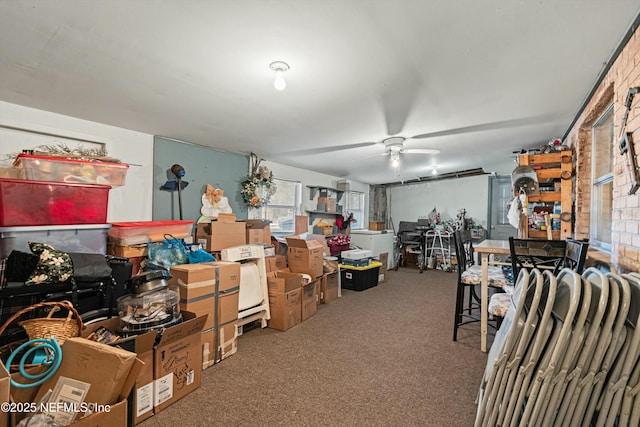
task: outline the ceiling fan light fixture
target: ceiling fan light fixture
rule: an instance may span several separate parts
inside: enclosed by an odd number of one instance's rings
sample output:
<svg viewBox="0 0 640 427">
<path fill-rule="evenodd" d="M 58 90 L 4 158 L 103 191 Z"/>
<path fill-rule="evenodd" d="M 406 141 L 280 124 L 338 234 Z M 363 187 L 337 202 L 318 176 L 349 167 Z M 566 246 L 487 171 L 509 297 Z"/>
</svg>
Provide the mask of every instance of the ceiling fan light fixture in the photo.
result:
<svg viewBox="0 0 640 427">
<path fill-rule="evenodd" d="M 400 164 L 399 159 L 399 153 L 397 152 L 393 152 L 393 150 L 390 154 L 391 165 L 395 168 L 398 168 Z"/>
<path fill-rule="evenodd" d="M 282 61 L 275 61 L 270 64 L 270 69 L 274 71 L 276 75 L 274 82 L 274 88 L 279 91 L 283 91 L 286 87 L 286 82 L 284 78 L 284 73 L 289 69 L 289 65 Z"/>
<path fill-rule="evenodd" d="M 437 166 L 433 166 L 432 169 L 432 175 L 437 175 L 438 173 Z"/>
</svg>

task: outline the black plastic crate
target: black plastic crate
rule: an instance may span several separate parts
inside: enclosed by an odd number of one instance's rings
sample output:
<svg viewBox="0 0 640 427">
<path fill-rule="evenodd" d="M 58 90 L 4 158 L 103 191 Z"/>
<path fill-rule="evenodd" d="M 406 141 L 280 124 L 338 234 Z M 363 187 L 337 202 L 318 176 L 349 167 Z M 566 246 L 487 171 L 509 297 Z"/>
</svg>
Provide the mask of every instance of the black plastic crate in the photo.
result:
<svg viewBox="0 0 640 427">
<path fill-rule="evenodd" d="M 357 291 L 362 291 L 378 285 L 379 269 L 381 265 L 379 262 L 372 262 L 370 266 L 364 267 L 351 267 L 342 265 L 340 270 L 341 276 L 341 285 L 342 289 L 347 289 Z"/>
</svg>

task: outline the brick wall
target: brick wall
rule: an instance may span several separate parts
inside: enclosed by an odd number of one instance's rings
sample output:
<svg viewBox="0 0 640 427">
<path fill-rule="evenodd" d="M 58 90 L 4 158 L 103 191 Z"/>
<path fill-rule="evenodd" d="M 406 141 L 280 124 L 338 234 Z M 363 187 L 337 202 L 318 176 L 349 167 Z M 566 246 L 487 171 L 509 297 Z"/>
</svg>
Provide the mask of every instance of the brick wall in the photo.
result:
<svg viewBox="0 0 640 427">
<path fill-rule="evenodd" d="M 614 102 L 614 135 L 615 140 L 613 156 L 613 175 L 612 247 L 611 262 L 620 272 L 634 271 L 640 272 L 640 192 L 629 196 L 630 181 L 624 156 L 620 155 L 617 143 L 621 128 L 622 120 L 626 109 L 624 104 L 630 87 L 640 86 L 640 33 L 637 29 L 608 72 L 569 134 L 566 141 L 575 151 L 575 238 L 589 238 L 589 230 L 591 215 L 591 128 L 596 119 Z M 626 132 L 633 132 L 633 142 L 636 153 L 640 155 L 640 93 L 634 97 L 626 128 Z"/>
</svg>

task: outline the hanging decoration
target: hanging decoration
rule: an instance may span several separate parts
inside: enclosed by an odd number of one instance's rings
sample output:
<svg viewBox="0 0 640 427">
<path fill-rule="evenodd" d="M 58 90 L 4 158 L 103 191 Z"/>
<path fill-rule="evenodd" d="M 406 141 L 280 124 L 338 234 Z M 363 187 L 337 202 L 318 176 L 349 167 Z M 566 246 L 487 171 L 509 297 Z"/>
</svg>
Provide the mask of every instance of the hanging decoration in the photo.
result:
<svg viewBox="0 0 640 427">
<path fill-rule="evenodd" d="M 263 159 L 259 159 L 254 153 L 250 153 L 251 169 L 250 173 L 242 183 L 241 193 L 244 201 L 251 207 L 258 208 L 268 204 L 269 200 L 276 190 L 276 186 L 273 182 L 273 173 L 265 166 L 260 165 Z"/>
</svg>

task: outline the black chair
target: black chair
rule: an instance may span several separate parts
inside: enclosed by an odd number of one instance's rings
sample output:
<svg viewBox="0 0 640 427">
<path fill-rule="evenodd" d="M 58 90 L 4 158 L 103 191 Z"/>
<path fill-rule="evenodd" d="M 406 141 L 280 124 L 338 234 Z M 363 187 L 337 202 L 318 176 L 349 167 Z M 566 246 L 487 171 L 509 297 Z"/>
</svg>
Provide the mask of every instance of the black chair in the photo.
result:
<svg viewBox="0 0 640 427">
<path fill-rule="evenodd" d="M 479 289 L 481 285 L 481 266 L 475 264 L 473 246 L 471 236 L 469 230 L 458 230 L 454 232 L 454 239 L 458 276 L 456 294 L 456 300 L 453 335 L 453 341 L 457 341 L 457 336 L 458 328 L 463 325 L 481 320 L 481 301 Z M 507 285 L 508 281 L 502 272 L 501 268 L 497 266 L 489 266 L 489 286 L 497 292 L 501 292 L 503 287 Z M 500 325 L 495 325 L 497 329 Z"/>
<path fill-rule="evenodd" d="M 573 270 L 582 275 L 585 265 L 589 243 L 585 240 L 566 239 L 566 247 L 565 256 L 562 265 L 563 268 L 568 268 Z"/>
<path fill-rule="evenodd" d="M 521 268 L 535 268 L 543 270 L 546 269 L 552 270 L 554 275 L 558 273 L 563 266 L 565 261 L 566 248 L 567 242 L 563 240 L 525 239 L 521 239 L 509 237 L 510 255 L 513 272 L 513 276 L 517 278 Z"/>
</svg>

